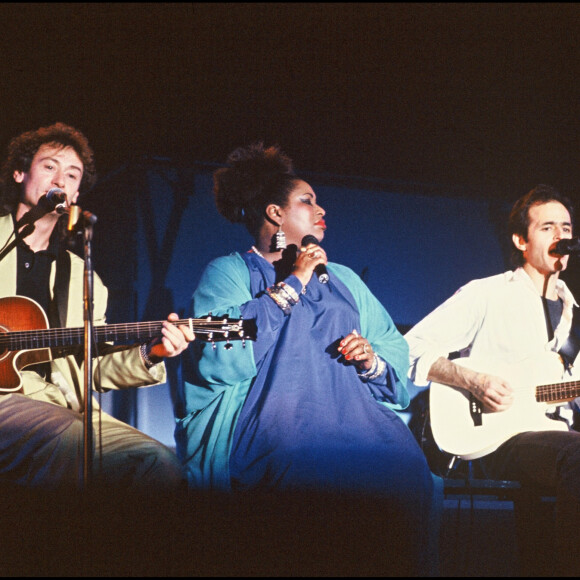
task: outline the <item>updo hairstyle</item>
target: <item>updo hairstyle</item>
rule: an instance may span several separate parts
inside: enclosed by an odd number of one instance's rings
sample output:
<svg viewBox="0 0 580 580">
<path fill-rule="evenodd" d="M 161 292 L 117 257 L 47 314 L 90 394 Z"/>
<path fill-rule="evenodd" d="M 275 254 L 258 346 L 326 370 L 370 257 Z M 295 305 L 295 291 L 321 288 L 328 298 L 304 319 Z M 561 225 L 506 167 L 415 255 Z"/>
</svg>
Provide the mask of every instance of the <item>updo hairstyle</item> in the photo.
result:
<svg viewBox="0 0 580 580">
<path fill-rule="evenodd" d="M 292 160 L 276 145 L 265 148 L 261 141 L 235 150 L 228 156 L 227 166 L 214 171 L 214 194 L 216 206 L 220 214 L 232 223 L 243 223 L 251 235 L 256 238 L 266 216 L 266 207 L 271 204 L 285 206 L 289 195 L 298 179 L 294 173 Z"/>
</svg>

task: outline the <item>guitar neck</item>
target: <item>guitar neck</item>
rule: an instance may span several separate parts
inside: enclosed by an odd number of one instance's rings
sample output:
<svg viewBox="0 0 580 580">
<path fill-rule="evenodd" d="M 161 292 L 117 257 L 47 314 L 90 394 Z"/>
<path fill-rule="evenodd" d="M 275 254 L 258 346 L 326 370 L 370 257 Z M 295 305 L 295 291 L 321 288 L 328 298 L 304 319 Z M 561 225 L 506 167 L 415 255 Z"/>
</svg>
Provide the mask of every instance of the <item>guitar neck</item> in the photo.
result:
<svg viewBox="0 0 580 580">
<path fill-rule="evenodd" d="M 578 380 L 568 382 L 564 382 L 541 385 L 535 387 L 535 398 L 537 402 L 553 403 L 558 402 L 570 401 L 580 396 L 580 381 Z"/>
<path fill-rule="evenodd" d="M 0 334 L 0 352 L 5 350 L 14 351 L 73 346 L 78 346 L 84 343 L 85 327 L 17 331 Z M 126 344 L 144 342 L 161 335 L 161 331 L 164 321 L 110 324 L 94 326 L 93 330 L 96 342 L 116 342 Z M 242 324 L 226 319 L 222 320 L 205 318 L 197 319 L 190 319 L 171 321 L 176 326 L 188 326 L 195 334 L 198 339 L 210 341 L 237 339 L 244 338 Z"/>
</svg>

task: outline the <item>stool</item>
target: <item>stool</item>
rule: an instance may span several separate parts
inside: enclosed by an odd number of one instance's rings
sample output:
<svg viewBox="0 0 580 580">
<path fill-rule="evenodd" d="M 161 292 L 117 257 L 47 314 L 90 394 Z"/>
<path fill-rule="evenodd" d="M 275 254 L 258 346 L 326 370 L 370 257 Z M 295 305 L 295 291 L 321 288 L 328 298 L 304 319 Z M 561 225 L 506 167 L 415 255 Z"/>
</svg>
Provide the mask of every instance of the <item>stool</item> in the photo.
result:
<svg viewBox="0 0 580 580">
<path fill-rule="evenodd" d="M 499 576 L 540 576 L 551 575 L 552 535 L 555 498 L 550 491 L 523 485 L 517 481 L 480 478 L 474 476 L 475 468 L 473 461 L 467 462 L 467 473 L 460 475 L 452 470 L 459 458 L 455 457 L 450 461 L 449 470 L 444 480 L 444 500 L 457 500 L 454 523 L 447 521 L 455 526 L 455 537 L 450 544 L 454 547 L 446 557 L 456 574 L 464 576 L 490 575 Z M 510 502 L 499 506 L 498 502 Z M 450 533 L 449 528 L 441 533 Z M 466 511 L 465 500 L 469 502 Z M 445 554 L 440 559 L 445 561 Z"/>
</svg>

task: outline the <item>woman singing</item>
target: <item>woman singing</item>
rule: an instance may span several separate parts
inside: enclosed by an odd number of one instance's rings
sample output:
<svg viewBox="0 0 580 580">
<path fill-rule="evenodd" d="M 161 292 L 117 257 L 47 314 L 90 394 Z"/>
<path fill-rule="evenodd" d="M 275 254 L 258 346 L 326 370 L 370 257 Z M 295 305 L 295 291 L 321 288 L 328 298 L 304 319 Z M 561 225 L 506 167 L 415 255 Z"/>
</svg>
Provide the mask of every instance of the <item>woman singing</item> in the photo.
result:
<svg viewBox="0 0 580 580">
<path fill-rule="evenodd" d="M 258 143 L 230 153 L 227 166 L 214 173 L 214 193 L 218 210 L 230 223 L 243 223 L 255 242 L 251 248 L 215 259 L 206 268 L 193 295 L 193 316 L 222 315 L 256 321 L 257 339 L 244 345 L 237 341 L 230 350 L 195 341 L 190 368 L 185 366 L 176 436 L 178 454 L 185 465 L 191 488 L 236 491 L 316 491 L 387 499 L 404 523 L 395 533 L 408 530 L 419 551 L 433 495 L 433 480 L 421 449 L 397 412 L 409 404 L 406 380 L 409 362 L 408 345 L 379 301 L 350 268 L 329 261 L 320 244 L 326 232 L 325 214 L 311 186 L 294 174 L 291 160 L 281 150 Z M 314 271 L 326 266 L 330 280 L 323 284 Z"/>
</svg>

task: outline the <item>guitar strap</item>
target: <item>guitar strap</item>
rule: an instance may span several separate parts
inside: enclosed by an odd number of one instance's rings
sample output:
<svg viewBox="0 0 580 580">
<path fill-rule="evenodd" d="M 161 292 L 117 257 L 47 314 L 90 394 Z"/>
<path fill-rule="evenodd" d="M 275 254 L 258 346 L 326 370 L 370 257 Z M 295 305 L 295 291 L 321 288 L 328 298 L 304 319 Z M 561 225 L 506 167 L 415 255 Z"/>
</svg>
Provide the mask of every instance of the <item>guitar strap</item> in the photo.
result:
<svg viewBox="0 0 580 580">
<path fill-rule="evenodd" d="M 570 332 L 567 340 L 557 352 L 561 357 L 566 370 L 569 371 L 580 351 L 580 321 L 577 309 L 573 309 L 573 318 Z M 545 297 L 542 297 L 549 341 L 553 339 L 554 335 L 554 329 L 560 321 L 561 311 L 556 312 L 552 304 L 552 307 Z"/>
<path fill-rule="evenodd" d="M 48 314 L 51 327 L 58 327 L 62 328 L 66 326 L 70 282 L 71 262 L 69 252 L 64 248 L 60 248 L 57 255 L 55 281 L 53 292 L 54 297 L 50 305 Z"/>
<path fill-rule="evenodd" d="M 558 352 L 562 360 L 563 365 L 566 372 L 570 372 L 577 355 L 580 351 L 580 319 L 576 307 L 572 313 L 573 317 L 570 332 L 566 341 L 560 348 Z M 559 308 L 556 309 L 555 304 L 542 297 L 549 340 L 553 340 L 554 334 L 553 329 L 558 325 L 561 319 L 561 314 L 562 300 L 559 301 Z M 557 406 L 553 413 L 547 413 L 548 418 L 564 422 L 571 428 L 578 431 L 580 416 L 572 401 L 571 406 L 573 412 L 571 417 L 566 417 L 561 414 L 561 407 Z"/>
<path fill-rule="evenodd" d="M 550 312 L 549 309 L 549 305 L 545 296 L 542 296 L 542 302 L 545 318 L 547 328 L 548 338 L 548 342 L 552 340 L 554 336 L 553 326 L 551 320 Z"/>
<path fill-rule="evenodd" d="M 573 313 L 573 317 L 571 329 L 567 340 L 558 352 L 563 359 L 566 370 L 569 370 L 573 364 L 580 350 L 580 315 L 578 312 L 578 308 L 574 308 Z"/>
<path fill-rule="evenodd" d="M 566 342 L 558 352 L 562 358 L 566 370 L 570 370 L 580 350 L 580 316 L 578 313 L 579 308 L 573 308 L 573 317 L 571 330 L 568 338 Z M 576 399 L 570 402 L 570 404 L 573 412 L 571 429 L 575 431 L 580 431 L 580 409 Z"/>
</svg>

